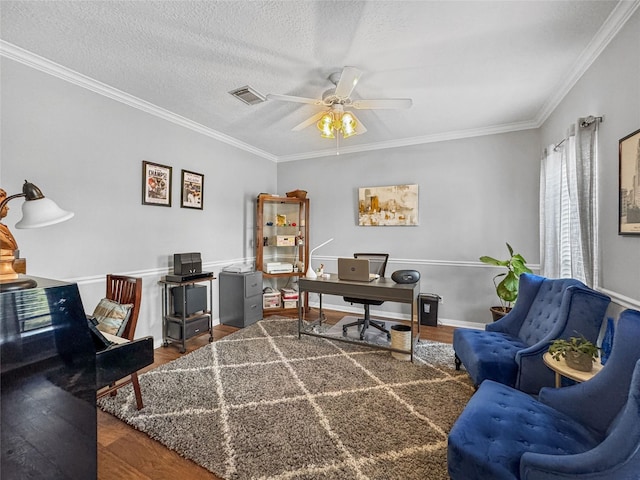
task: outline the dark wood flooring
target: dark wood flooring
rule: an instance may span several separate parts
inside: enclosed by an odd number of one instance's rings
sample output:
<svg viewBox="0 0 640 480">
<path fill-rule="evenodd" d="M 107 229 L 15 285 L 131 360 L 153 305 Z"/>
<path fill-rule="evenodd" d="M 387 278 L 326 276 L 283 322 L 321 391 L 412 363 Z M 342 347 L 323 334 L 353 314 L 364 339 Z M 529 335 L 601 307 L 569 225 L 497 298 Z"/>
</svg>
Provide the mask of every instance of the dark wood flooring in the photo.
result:
<svg viewBox="0 0 640 480">
<path fill-rule="evenodd" d="M 98 409 L 98 479 L 103 480 L 145 480 L 174 480 L 178 478 L 193 480 L 205 479 L 212 480 L 220 480 L 219 478 L 191 461 L 186 459 L 113 416 Z M 433 327 L 421 326 L 421 338 L 447 343 L 452 343 L 454 327 Z M 166 348 L 159 347 L 154 353 L 154 363 L 142 371 L 148 370 L 173 360 L 181 356 L 176 347 L 170 346 Z M 204 335 L 191 339 L 187 344 L 187 353 L 208 343 L 208 335 Z M 234 332 L 237 328 L 219 325 L 214 328 L 214 341 Z M 346 313 L 325 310 L 328 322 L 335 322 L 342 318 Z"/>
</svg>

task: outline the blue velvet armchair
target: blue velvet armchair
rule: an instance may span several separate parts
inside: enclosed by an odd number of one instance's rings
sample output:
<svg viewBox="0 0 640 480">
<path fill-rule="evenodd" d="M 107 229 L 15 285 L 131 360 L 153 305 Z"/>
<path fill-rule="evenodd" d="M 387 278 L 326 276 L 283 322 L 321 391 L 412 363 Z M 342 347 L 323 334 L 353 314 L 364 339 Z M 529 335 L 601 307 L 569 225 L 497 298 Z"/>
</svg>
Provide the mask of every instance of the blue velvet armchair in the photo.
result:
<svg viewBox="0 0 640 480">
<path fill-rule="evenodd" d="M 538 399 L 497 382 L 487 381 L 482 383 L 452 428 L 448 440 L 448 469 L 451 480 L 578 480 L 638 480 L 640 474 L 640 311 L 626 310 L 620 316 L 616 330 L 612 352 L 604 368 L 594 377 L 586 382 L 563 388 L 542 388 Z"/>
<path fill-rule="evenodd" d="M 485 330 L 461 329 L 454 330 L 453 345 L 457 370 L 462 363 L 476 386 L 489 379 L 531 394 L 537 394 L 542 386 L 554 386 L 554 375 L 543 363 L 542 356 L 548 349 L 550 342 L 557 338 L 567 338 L 581 334 L 595 344 L 607 308 L 610 302 L 610 298 L 589 288 L 576 279 L 549 279 L 531 274 L 522 274 L 520 278 L 518 300 L 511 312 L 498 321 L 485 326 Z"/>
</svg>

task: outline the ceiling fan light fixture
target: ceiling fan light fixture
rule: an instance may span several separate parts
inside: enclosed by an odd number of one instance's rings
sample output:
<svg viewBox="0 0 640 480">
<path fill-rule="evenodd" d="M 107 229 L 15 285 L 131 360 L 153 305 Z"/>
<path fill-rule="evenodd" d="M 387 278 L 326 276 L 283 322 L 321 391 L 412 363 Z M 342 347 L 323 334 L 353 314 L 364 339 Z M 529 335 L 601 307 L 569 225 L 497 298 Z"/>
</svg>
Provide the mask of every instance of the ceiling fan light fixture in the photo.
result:
<svg viewBox="0 0 640 480">
<path fill-rule="evenodd" d="M 347 112 L 342 115 L 340 122 L 340 129 L 343 135 L 343 138 L 347 138 L 353 135 L 357 134 L 356 128 L 357 124 L 354 116 L 348 112 Z"/>
<path fill-rule="evenodd" d="M 326 128 L 328 129 L 321 130 L 321 137 L 329 139 L 334 139 L 335 137 L 333 130 Z"/>
<path fill-rule="evenodd" d="M 363 72 L 355 67 L 345 66 L 341 71 L 331 73 L 328 78 L 335 87 L 325 91 L 319 99 L 277 94 L 268 94 L 266 99 L 298 103 L 310 104 L 327 108 L 325 112 L 318 112 L 294 127 L 292 131 L 299 131 L 315 124 L 320 131 L 323 138 L 339 138 L 340 133 L 344 139 L 354 135 L 360 135 L 367 132 L 367 128 L 356 117 L 353 113 L 344 111 L 345 108 L 352 108 L 360 110 L 367 109 L 402 109 L 411 107 L 413 101 L 409 98 L 393 98 L 352 100 L 351 95 Z"/>
<path fill-rule="evenodd" d="M 321 136 L 324 138 L 328 138 L 332 139 L 336 137 L 333 132 L 335 120 L 332 112 L 326 112 L 320 119 L 317 124 L 318 129 L 321 131 Z"/>
<path fill-rule="evenodd" d="M 336 134 L 341 134 L 344 139 L 357 134 L 358 132 L 356 131 L 357 123 L 355 116 L 349 112 L 345 112 L 336 105 L 333 110 L 324 113 L 316 124 L 321 133 L 321 137 L 331 139 L 335 138 Z"/>
</svg>

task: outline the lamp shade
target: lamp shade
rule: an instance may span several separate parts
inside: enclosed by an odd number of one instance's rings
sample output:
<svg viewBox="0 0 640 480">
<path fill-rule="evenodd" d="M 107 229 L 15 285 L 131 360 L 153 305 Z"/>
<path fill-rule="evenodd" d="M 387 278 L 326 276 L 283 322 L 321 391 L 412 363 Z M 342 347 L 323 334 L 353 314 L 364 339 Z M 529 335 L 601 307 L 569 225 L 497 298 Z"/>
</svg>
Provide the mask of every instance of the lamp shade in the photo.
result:
<svg viewBox="0 0 640 480">
<path fill-rule="evenodd" d="M 26 200 L 22 205 L 22 219 L 16 223 L 15 227 L 19 229 L 38 228 L 51 225 L 65 221 L 73 217 L 74 213 L 63 210 L 53 201 L 44 197 L 32 200 Z"/>
<path fill-rule="evenodd" d="M 317 124 L 318 129 L 321 131 L 321 137 L 326 138 L 335 138 L 333 133 L 334 127 L 334 116 L 332 112 L 326 112 L 320 119 Z"/>
<path fill-rule="evenodd" d="M 342 115 L 340 122 L 342 131 L 344 139 L 356 134 L 356 126 L 357 124 L 353 115 L 347 112 Z"/>
</svg>

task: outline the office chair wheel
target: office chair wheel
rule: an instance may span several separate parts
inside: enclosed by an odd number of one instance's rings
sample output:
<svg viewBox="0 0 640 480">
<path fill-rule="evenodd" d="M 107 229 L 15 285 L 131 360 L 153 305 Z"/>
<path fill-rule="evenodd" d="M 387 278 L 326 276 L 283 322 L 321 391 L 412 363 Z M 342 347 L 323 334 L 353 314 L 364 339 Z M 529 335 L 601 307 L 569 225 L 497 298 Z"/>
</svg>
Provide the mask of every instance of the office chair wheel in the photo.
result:
<svg viewBox="0 0 640 480">
<path fill-rule="evenodd" d="M 343 332 L 343 336 L 346 336 L 347 334 L 347 327 L 345 326 L 342 327 Z"/>
</svg>

